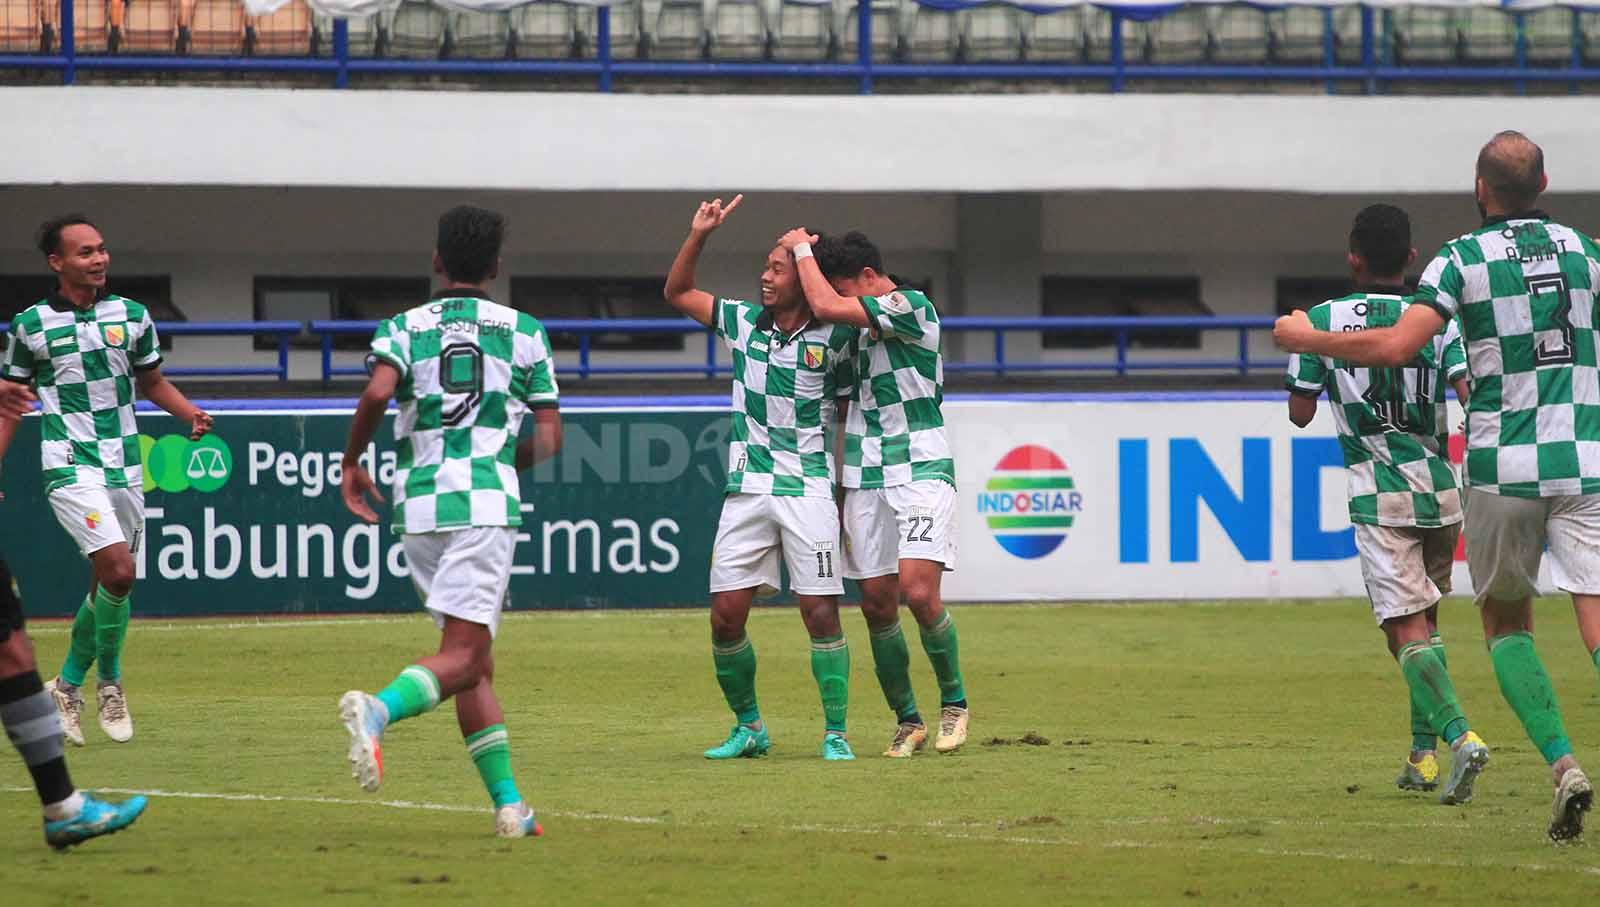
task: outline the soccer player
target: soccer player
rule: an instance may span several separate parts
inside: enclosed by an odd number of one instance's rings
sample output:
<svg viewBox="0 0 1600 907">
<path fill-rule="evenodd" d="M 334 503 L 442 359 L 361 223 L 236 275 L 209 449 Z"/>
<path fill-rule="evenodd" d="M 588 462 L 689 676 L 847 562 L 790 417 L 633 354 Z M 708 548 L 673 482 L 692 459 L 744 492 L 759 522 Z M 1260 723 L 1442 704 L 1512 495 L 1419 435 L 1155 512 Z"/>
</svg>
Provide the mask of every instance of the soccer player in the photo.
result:
<svg viewBox="0 0 1600 907">
<path fill-rule="evenodd" d="M 0 722 L 30 772 L 42 807 L 46 842 L 59 849 L 123 829 L 134 822 L 147 806 L 144 797 L 133 797 L 120 804 L 99 801 L 74 789 L 66 765 L 60 717 L 38 674 L 32 644 L 24 629 L 23 607 L 18 586 L 4 560 L 0 558 Z M 34 398 L 27 386 L 0 380 L 0 422 L 14 422 L 27 413 Z"/>
<path fill-rule="evenodd" d="M 897 618 L 902 594 L 918 623 L 923 647 L 937 676 L 942 701 L 936 751 L 948 753 L 959 749 L 967 739 L 969 716 L 955 626 L 939 595 L 942 573 L 955 567 L 955 467 L 942 418 L 943 362 L 939 313 L 924 293 L 899 285 L 885 272 L 878 248 L 859 231 L 820 239 L 799 227 L 782 236 L 780 245 L 793 250 L 807 300 L 819 319 L 856 328 L 859 353 L 857 393 L 848 411 L 842 479 L 845 577 L 859 580 L 877 676 L 899 725 L 884 756 L 905 758 L 924 747 L 928 734 L 910 686 L 908 649 Z"/>
<path fill-rule="evenodd" d="M 521 524 L 518 471 L 556 454 L 562 442 L 557 383 L 547 333 L 535 317 L 492 301 L 485 287 L 498 273 L 505 222 L 497 212 L 459 205 L 440 216 L 433 267 L 445 283 L 430 301 L 385 321 L 376 330 L 368 360 L 371 377 L 356 410 L 343 466 L 341 490 L 347 509 L 370 524 L 378 519 L 366 498 L 384 499 L 359 459 L 377 430 L 391 397 L 400 404 L 395 426 L 397 453 L 392 526 L 401 535 L 412 578 L 427 611 L 442 631 L 439 652 L 413 662 L 375 696 L 351 690 L 340 699 L 340 714 L 351 739 L 349 758 L 362 789 L 377 791 L 383 776 L 381 740 L 390 725 L 428 712 L 452 696 L 467 750 L 493 802 L 497 835 L 510 838 L 541 835 L 542 829 L 514 782 L 505 720 L 493 686 L 494 666 L 491 649 L 507 594 L 517 527 Z M 523 417 L 531 408 L 535 423 L 533 438 L 517 444 Z"/>
<path fill-rule="evenodd" d="M 850 653 L 837 615 L 843 580 L 834 564 L 840 524 L 833 494 L 835 467 L 824 433 L 834 418 L 836 398 L 849 393 L 853 332 L 820 323 L 806 305 L 788 249 L 773 248 L 760 278 L 761 304 L 718 298 L 696 288 L 695 269 L 707 239 L 743 199 L 736 195 L 725 207 L 720 198 L 700 205 L 667 279 L 663 296 L 673 308 L 717 332 L 731 351 L 733 368 L 732 416 L 727 479 L 710 572 L 712 647 L 716 677 L 736 720 L 725 742 L 704 752 L 708 760 L 760 756 L 770 748 L 770 736 L 758 708 L 755 683 L 756 653 L 745 628 L 755 595 L 779 589 L 779 558 L 787 565 L 790 583 L 811 641 L 811 668 L 823 702 L 824 728 L 821 750 L 824 760 L 854 759 L 846 734 Z"/>
<path fill-rule="evenodd" d="M 1318 331 L 1301 312 L 1278 319 L 1274 333 L 1281 347 L 1367 366 L 1404 367 L 1453 318 L 1459 318 L 1472 385 L 1467 411 L 1465 531 L 1468 562 L 1496 675 L 1503 695 L 1552 770 L 1555 793 L 1549 836 L 1558 842 L 1577 838 L 1594 797 L 1591 785 L 1574 756 L 1552 685 L 1534 648 L 1532 603 L 1541 554 L 1548 543 L 1560 586 L 1571 594 L 1583 642 L 1600 663 L 1600 366 L 1595 287 L 1600 284 L 1600 249 L 1590 237 L 1554 221 L 1534 206 L 1547 185 L 1542 150 L 1522 133 L 1499 132 L 1479 151 L 1474 192 L 1484 217 L 1482 228 L 1447 243 L 1424 271 L 1413 301 L 1393 326 L 1348 333 Z"/>
<path fill-rule="evenodd" d="M 1287 378 L 1290 421 L 1303 428 L 1315 418 L 1318 398 L 1326 389 L 1349 476 L 1349 512 L 1371 605 L 1410 690 L 1412 746 L 1397 783 L 1401 789 L 1431 791 L 1439 785 L 1435 738 L 1442 735 L 1453 751 L 1451 771 L 1439 798 L 1448 806 L 1469 802 L 1475 778 L 1488 763 L 1489 750 L 1470 728 L 1453 689 L 1436 620 L 1438 600 L 1451 589 L 1451 571 L 1462 518 L 1456 475 L 1445 457 L 1448 429 L 1445 387 L 1452 384 L 1463 403 L 1468 399 L 1465 356 L 1457 326 L 1453 322 L 1425 344 L 1413 360 L 1400 368 L 1365 368 L 1309 353 L 1291 357 Z M 1319 331 L 1358 331 L 1393 325 L 1408 304 L 1403 272 L 1416 258 L 1408 215 L 1397 207 L 1379 204 L 1361 210 L 1350 231 L 1348 261 L 1357 291 L 1314 306 L 1307 315 Z"/>
<path fill-rule="evenodd" d="M 135 391 L 190 427 L 191 440 L 210 432 L 212 420 L 162 375 L 160 345 L 146 307 L 106 290 L 110 256 L 102 234 L 84 215 L 72 214 L 47 221 L 38 231 L 37 246 L 58 279 L 58 288 L 46 299 L 17 315 L 12 323 L 12 341 L 0 371 L 0 379 L 33 384 L 42 403 L 42 461 L 47 498 L 57 519 L 92 565 L 90 590 L 75 615 L 68 654 L 57 678 L 47 685 L 61 714 L 64 734 L 74 745 L 83 746 L 81 688 L 91 665 L 98 665 L 97 708 L 100 727 L 115 742 L 128 742 L 135 732 L 123 685 L 120 659 L 128 627 L 137 555 L 144 525 L 143 473 L 134 405 Z M 15 423 L 0 423 L 0 459 L 12 440 Z"/>
</svg>

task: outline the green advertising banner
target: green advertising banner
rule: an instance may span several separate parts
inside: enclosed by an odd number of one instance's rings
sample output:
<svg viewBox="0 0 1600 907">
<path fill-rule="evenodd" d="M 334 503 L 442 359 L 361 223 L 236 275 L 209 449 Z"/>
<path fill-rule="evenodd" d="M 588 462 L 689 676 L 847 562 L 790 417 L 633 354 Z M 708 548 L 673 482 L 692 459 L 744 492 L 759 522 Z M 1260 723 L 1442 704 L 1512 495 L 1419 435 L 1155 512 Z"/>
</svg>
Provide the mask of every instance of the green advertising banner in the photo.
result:
<svg viewBox="0 0 1600 907">
<path fill-rule="evenodd" d="M 340 464 L 349 422 L 348 411 L 216 411 L 216 435 L 191 443 L 165 414 L 140 414 L 145 465 L 146 525 L 137 556 L 136 611 L 143 616 L 414 611 L 418 606 L 398 538 L 386 525 L 367 526 L 346 512 L 339 495 Z M 704 604 L 715 523 L 721 505 L 728 420 L 725 408 L 686 409 L 597 409 L 564 412 L 564 448 L 557 457 L 522 475 L 523 522 L 515 551 L 510 592 L 512 609 L 651 607 Z M 89 567 L 58 523 L 43 493 L 39 468 L 39 419 L 24 419 L 0 475 L 0 547 L 23 586 L 29 616 L 69 616 L 88 586 Z M 387 496 L 394 469 L 391 423 L 387 423 L 363 459 Z"/>
</svg>

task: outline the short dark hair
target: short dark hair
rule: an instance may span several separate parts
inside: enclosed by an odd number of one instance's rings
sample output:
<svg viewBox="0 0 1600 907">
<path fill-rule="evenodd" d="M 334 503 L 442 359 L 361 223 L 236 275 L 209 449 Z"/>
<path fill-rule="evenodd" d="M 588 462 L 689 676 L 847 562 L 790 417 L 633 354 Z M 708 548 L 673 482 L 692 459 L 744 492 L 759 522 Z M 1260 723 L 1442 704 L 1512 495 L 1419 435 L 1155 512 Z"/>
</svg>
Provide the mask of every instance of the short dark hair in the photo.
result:
<svg viewBox="0 0 1600 907">
<path fill-rule="evenodd" d="M 41 224 L 35 235 L 36 246 L 46 258 L 60 252 L 62 232 L 68 227 L 76 225 L 86 225 L 98 230 L 97 226 L 84 215 L 80 213 L 68 213 L 50 219 Z"/>
<path fill-rule="evenodd" d="M 1515 130 L 1505 130 L 1495 135 L 1480 151 L 1477 161 L 1477 174 L 1489 187 L 1498 201 L 1518 212 L 1532 208 L 1539 196 L 1544 178 L 1544 162 L 1542 149 L 1525 135 Z"/>
<path fill-rule="evenodd" d="M 813 250 L 819 268 L 826 278 L 854 278 L 867 268 L 871 268 L 879 274 L 883 273 L 882 255 L 877 246 L 859 231 L 851 231 L 840 236 L 825 234 L 820 236 Z"/>
<path fill-rule="evenodd" d="M 495 211 L 469 205 L 460 205 L 447 210 L 439 217 L 436 249 L 447 276 L 453 281 L 463 283 L 481 283 L 490 276 L 500 256 L 505 230 L 504 217 Z"/>
<path fill-rule="evenodd" d="M 1355 218 L 1349 237 L 1349 249 L 1365 259 L 1369 269 L 1375 276 L 1390 276 L 1399 274 L 1406 268 L 1412 247 L 1410 219 L 1406 212 L 1396 206 L 1385 204 L 1375 204 L 1362 209 Z"/>
</svg>

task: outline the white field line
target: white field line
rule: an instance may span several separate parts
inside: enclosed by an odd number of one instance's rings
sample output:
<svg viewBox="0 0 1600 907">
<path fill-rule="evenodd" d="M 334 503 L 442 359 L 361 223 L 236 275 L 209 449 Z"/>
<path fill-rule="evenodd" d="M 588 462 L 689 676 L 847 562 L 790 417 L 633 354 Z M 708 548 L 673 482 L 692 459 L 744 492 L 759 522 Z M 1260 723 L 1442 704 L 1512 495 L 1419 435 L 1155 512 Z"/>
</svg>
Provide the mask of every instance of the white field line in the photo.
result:
<svg viewBox="0 0 1600 907">
<path fill-rule="evenodd" d="M 1498 863 L 1323 850 L 1283 848 L 1242 848 L 1210 843 L 1129 841 L 1121 839 L 1086 841 L 1062 837 L 1005 834 L 997 825 L 997 834 L 945 831 L 947 823 L 933 822 L 917 826 L 844 826 L 820 824 L 783 824 L 769 827 L 784 832 L 893 836 L 906 835 L 1013 845 L 1080 848 L 1085 847 L 1103 850 L 1160 850 L 1236 854 L 1241 853 L 1278 858 L 1300 858 L 1419 867 L 1471 868 L 1492 866 L 1497 868 L 1585 875 L 1600 875 L 1600 867 L 1533 863 Z M 146 796 L 158 798 L 370 807 L 456 813 L 488 813 L 486 807 L 399 800 L 364 800 L 328 797 L 174 791 L 155 789 L 95 788 L 95 792 Z M 1291 826 L 1318 826 L 1355 823 L 1301 822 L 1279 819 L 1249 820 L 1199 816 L 1185 819 L 1088 820 L 1094 824 L 1261 824 Z M 710 828 L 712 823 L 681 823 L 654 817 L 546 810 L 538 810 L 544 816 L 578 820 L 640 825 L 680 824 Z M 33 793 L 32 787 L 0 787 L 0 793 Z M 762 831 L 770 826 L 740 823 L 736 827 Z M 986 824 L 970 823 L 967 827 L 986 828 Z"/>
</svg>

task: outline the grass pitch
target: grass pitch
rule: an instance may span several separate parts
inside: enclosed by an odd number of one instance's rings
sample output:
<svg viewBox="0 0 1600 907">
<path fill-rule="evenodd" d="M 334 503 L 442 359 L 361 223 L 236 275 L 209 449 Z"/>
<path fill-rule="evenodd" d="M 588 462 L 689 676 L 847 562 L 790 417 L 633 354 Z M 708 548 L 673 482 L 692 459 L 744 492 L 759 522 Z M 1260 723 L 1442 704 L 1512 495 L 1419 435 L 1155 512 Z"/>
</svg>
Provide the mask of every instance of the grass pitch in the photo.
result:
<svg viewBox="0 0 1600 907">
<path fill-rule="evenodd" d="M 938 897 L 937 903 L 1198 902 L 1572 901 L 1600 892 L 1600 850 L 1545 842 L 1551 788 L 1545 767 L 1498 694 L 1471 604 L 1452 599 L 1441 610 L 1451 669 L 1469 717 L 1495 752 L 1472 805 L 1453 809 L 1392 786 L 1410 737 L 1403 683 L 1363 602 L 955 607 L 974 718 L 972 742 L 960 754 L 893 761 L 877 757 L 893 728 L 875 681 L 860 614 L 845 622 L 853 647 L 851 734 L 859 760 L 825 765 L 816 754 L 822 722 L 799 616 L 786 609 L 753 614 L 760 698 L 776 745 L 764 759 L 711 764 L 699 756 L 731 723 L 712 674 L 704 612 L 566 613 L 508 615 L 497 646 L 497 685 L 505 702 L 519 781 L 547 828 L 543 840 L 501 842 L 449 708 L 390 730 L 383 791 L 367 796 L 350 779 L 335 701 L 347 687 L 377 688 L 437 638 L 425 617 L 242 624 L 134 622 L 124 662 L 138 736 L 120 747 L 89 725 L 89 747 L 68 754 L 79 785 L 154 792 L 149 812 L 132 830 L 59 855 L 44 847 L 24 770 L 14 755 L 0 758 L 0 891 L 4 905 L 488 903 L 896 903 Z M 1600 687 L 1563 601 L 1540 603 L 1541 646 L 1581 758 L 1600 769 Z M 52 674 L 68 641 L 64 623 L 34 625 L 41 663 Z M 937 710 L 936 686 L 911 632 L 914 681 L 926 714 Z"/>
</svg>

